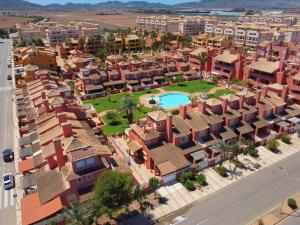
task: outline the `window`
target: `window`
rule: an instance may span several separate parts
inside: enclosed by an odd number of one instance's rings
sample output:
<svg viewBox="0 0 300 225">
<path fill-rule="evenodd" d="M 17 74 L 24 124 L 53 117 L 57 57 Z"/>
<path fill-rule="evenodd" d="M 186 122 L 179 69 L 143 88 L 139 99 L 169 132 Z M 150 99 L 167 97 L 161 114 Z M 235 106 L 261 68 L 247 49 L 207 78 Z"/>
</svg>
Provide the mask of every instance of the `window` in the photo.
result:
<svg viewBox="0 0 300 225">
<path fill-rule="evenodd" d="M 80 177 L 77 178 L 77 183 L 81 183 L 82 182 L 82 178 Z"/>
<path fill-rule="evenodd" d="M 86 164 L 89 165 L 91 165 L 95 163 L 95 158 L 90 158 L 86 160 Z"/>
<path fill-rule="evenodd" d="M 82 169 L 85 165 L 84 161 L 79 161 L 75 163 L 75 167 L 78 169 Z"/>
</svg>

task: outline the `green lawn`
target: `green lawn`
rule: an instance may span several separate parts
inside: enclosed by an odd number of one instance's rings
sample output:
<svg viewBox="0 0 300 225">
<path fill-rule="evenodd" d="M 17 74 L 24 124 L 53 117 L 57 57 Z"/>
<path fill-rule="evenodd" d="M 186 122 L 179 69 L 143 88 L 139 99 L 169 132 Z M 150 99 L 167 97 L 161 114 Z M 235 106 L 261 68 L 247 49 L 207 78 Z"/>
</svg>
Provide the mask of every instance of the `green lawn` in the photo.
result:
<svg viewBox="0 0 300 225">
<path fill-rule="evenodd" d="M 235 93 L 235 91 L 228 89 L 222 89 L 217 91 L 213 94 L 209 94 L 208 97 L 209 98 L 216 98 L 223 95 L 233 93 Z"/>
<path fill-rule="evenodd" d="M 108 96 L 100 98 L 89 100 L 84 101 L 85 104 L 92 104 L 95 108 L 98 114 L 99 113 L 108 110 L 118 110 L 120 101 L 127 93 L 118 93 L 120 94 L 115 94 L 110 96 L 111 101 L 109 103 L 108 98 Z M 122 117 L 122 115 L 118 115 L 116 122 L 107 121 L 106 118 L 102 117 L 102 118 L 107 124 L 103 126 L 102 127 L 103 133 L 109 136 L 113 134 L 120 133 L 124 131 L 125 129 L 129 127 L 129 125 L 127 119 Z M 142 107 L 141 111 L 137 110 L 134 113 L 134 122 L 137 119 L 145 117 L 148 112 L 152 111 L 154 110 L 146 107 Z M 139 92 L 132 93 L 132 97 L 137 103 L 139 98 L 139 97 L 146 94 L 155 94 L 159 93 L 159 91 L 155 89 L 151 89 L 153 90 L 150 90 Z"/>
<path fill-rule="evenodd" d="M 219 86 L 211 82 L 204 80 L 195 80 L 193 81 L 192 81 L 176 83 L 170 86 L 166 87 L 164 87 L 164 90 L 169 91 L 181 91 L 190 93 L 201 92 L 207 92 L 214 88 Z"/>
</svg>

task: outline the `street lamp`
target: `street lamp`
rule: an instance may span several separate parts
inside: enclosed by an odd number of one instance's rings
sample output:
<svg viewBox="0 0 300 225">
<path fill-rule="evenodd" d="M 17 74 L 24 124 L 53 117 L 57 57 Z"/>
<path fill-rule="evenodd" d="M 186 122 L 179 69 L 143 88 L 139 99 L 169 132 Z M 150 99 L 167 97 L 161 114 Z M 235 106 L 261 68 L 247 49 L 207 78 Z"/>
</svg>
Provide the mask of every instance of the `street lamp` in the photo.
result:
<svg viewBox="0 0 300 225">
<path fill-rule="evenodd" d="M 15 193 L 14 192 L 13 197 L 15 200 L 17 204 L 18 208 L 20 208 L 17 198 L 17 194 Z"/>
<path fill-rule="evenodd" d="M 281 212 L 282 206 L 283 208 L 284 201 L 285 201 L 288 190 L 289 189 L 290 177 L 286 169 L 280 166 L 278 168 L 282 170 L 285 174 L 288 179 L 287 186 L 286 184 L 286 189 L 284 193 L 281 205 L 279 209 L 278 208 L 278 213 L 276 214 L 280 214 Z"/>
</svg>

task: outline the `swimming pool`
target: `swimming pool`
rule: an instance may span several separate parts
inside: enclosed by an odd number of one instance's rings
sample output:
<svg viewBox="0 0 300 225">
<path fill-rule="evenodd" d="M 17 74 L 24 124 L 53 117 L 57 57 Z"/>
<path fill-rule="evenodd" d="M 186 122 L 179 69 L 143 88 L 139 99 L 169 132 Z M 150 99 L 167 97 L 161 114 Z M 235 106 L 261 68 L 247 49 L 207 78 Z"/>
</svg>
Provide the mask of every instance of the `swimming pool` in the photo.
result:
<svg viewBox="0 0 300 225">
<path fill-rule="evenodd" d="M 154 97 L 155 100 L 158 100 L 158 106 L 162 108 L 168 108 L 177 107 L 181 105 L 185 105 L 191 102 L 188 96 L 184 94 L 176 93 L 165 93 L 167 94 L 163 94 L 157 97 Z M 150 100 L 153 97 L 149 97 Z"/>
</svg>

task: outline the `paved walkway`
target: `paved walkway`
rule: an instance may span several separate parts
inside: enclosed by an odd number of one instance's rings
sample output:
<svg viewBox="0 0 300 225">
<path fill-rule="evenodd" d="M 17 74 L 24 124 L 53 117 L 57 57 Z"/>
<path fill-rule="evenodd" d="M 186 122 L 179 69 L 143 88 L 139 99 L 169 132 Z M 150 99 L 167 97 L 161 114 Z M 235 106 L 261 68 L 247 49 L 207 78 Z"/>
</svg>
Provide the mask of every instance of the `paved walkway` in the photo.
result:
<svg viewBox="0 0 300 225">
<path fill-rule="evenodd" d="M 246 155 L 247 156 L 241 155 L 239 157 L 239 161 L 243 162 L 247 169 L 241 169 L 237 168 L 227 160 L 223 165 L 230 171 L 228 178 L 224 178 L 217 174 L 213 168 L 209 168 L 203 171 L 207 179 L 208 186 L 190 192 L 180 183 L 176 183 L 171 185 L 162 187 L 158 189 L 158 193 L 166 200 L 165 204 L 162 204 L 151 211 L 155 218 L 158 219 L 171 213 L 183 207 L 187 206 L 196 201 L 202 199 L 207 196 L 244 178 L 256 172 L 261 169 L 271 165 L 295 153 L 300 151 L 299 144 L 300 146 L 300 140 L 295 133 L 292 137 L 292 144 L 290 145 L 284 143 L 280 141 L 279 151 L 280 149 L 281 153 L 276 154 L 262 146 L 258 147 L 259 151 L 259 158 L 256 159 L 250 156 Z"/>
</svg>

